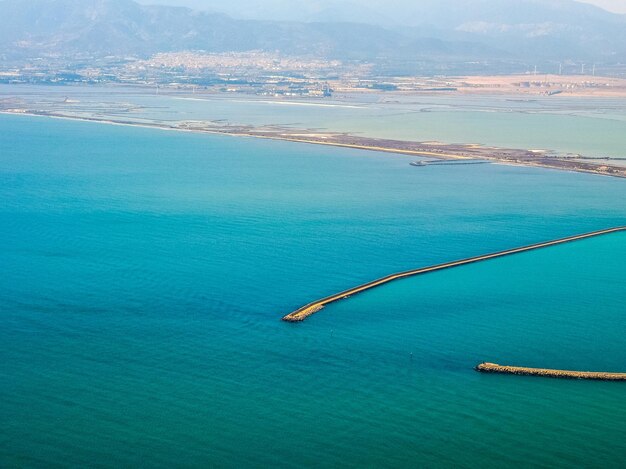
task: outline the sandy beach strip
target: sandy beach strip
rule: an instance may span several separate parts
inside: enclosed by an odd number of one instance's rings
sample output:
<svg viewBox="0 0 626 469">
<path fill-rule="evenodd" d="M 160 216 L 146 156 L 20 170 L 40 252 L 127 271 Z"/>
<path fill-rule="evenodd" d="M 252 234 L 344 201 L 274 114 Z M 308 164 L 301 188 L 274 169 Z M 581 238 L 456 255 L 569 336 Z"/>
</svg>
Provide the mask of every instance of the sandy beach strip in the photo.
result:
<svg viewBox="0 0 626 469">
<path fill-rule="evenodd" d="M 250 126 L 217 126 L 213 123 L 196 121 L 191 125 L 180 122 L 169 124 L 161 122 L 144 122 L 85 116 L 61 114 L 12 108 L 0 110 L 1 114 L 43 117 L 89 122 L 112 125 L 128 126 L 173 131 L 203 133 L 241 137 L 248 137 L 338 147 L 397 154 L 459 160 L 468 159 L 484 159 L 496 163 L 518 166 L 527 166 L 588 173 L 607 176 L 626 178 L 626 167 L 616 165 L 584 163 L 556 157 L 548 157 L 544 154 L 522 149 L 499 148 L 472 144 L 446 144 L 439 142 L 433 145 L 428 143 L 374 138 L 333 133 L 309 133 L 300 129 L 279 129 L 273 130 L 261 129 Z"/>
</svg>

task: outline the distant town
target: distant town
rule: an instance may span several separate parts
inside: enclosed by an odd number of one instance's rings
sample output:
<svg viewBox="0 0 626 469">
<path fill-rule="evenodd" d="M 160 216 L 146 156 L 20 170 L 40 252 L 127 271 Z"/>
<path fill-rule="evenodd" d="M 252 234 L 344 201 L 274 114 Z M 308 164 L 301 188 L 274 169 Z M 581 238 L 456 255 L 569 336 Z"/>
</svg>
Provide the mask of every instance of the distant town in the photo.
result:
<svg viewBox="0 0 626 469">
<path fill-rule="evenodd" d="M 394 74 L 392 69 L 361 61 L 347 62 L 317 58 L 297 57 L 259 51 L 221 53 L 185 52 L 157 53 L 149 58 L 107 56 L 103 57 L 81 56 L 68 58 L 54 55 L 16 62 L 5 61 L 0 64 L 0 84 L 45 84 L 54 85 L 79 84 L 123 84 L 158 88 L 185 89 L 193 92 L 240 93 L 260 96 L 326 98 L 338 93 L 377 91 L 400 92 L 464 92 L 468 93 L 499 92 L 539 95 L 575 94 L 626 95 L 626 65 L 616 64 L 609 66 L 569 62 L 545 65 L 542 69 L 529 66 L 521 73 L 522 66 L 503 63 L 495 64 L 480 64 L 468 63 L 450 64 L 420 75 Z M 461 73 L 472 72 L 472 66 L 479 73 Z M 518 73 L 511 73 L 516 67 Z"/>
</svg>

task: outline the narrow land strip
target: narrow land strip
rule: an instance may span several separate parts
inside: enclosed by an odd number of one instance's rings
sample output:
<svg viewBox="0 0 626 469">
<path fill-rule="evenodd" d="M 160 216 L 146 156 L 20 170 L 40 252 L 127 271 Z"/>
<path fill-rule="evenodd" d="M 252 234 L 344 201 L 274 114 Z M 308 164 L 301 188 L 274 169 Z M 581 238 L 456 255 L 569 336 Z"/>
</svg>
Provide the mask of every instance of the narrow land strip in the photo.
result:
<svg viewBox="0 0 626 469">
<path fill-rule="evenodd" d="M 591 380 L 614 381 L 626 381 L 626 373 L 595 372 L 548 369 L 521 367 L 507 366 L 491 363 L 482 363 L 475 367 L 476 371 L 484 373 L 493 373 L 532 376 L 547 377 L 565 379 L 582 379 Z"/>
<path fill-rule="evenodd" d="M 472 144 L 447 144 L 398 140 L 357 136 L 345 133 L 321 132 L 307 132 L 300 129 L 284 128 L 272 126 L 257 127 L 244 125 L 226 125 L 211 121 L 189 121 L 173 122 L 137 121 L 122 119 L 73 115 L 55 112 L 13 108 L 4 108 L 0 107 L 0 113 L 39 116 L 111 124 L 203 133 L 217 134 L 241 137 L 249 137 L 355 149 L 408 155 L 434 157 L 443 160 L 473 160 L 480 159 L 503 164 L 529 166 L 597 174 L 601 175 L 626 178 L 626 166 L 611 164 L 609 160 L 593 161 L 590 156 L 586 159 L 555 154 L 550 152 L 522 149 L 496 147 Z"/>
<path fill-rule="evenodd" d="M 304 320 L 313 314 L 321 310 L 324 306 L 350 296 L 385 284 L 398 279 L 404 278 L 473 263 L 533 250 L 607 234 L 622 231 L 626 231 L 626 226 L 621 226 L 577 235 L 559 239 L 488 254 L 422 268 L 392 274 L 387 276 L 355 287 L 321 299 L 312 302 L 305 305 L 282 318 L 286 322 L 299 322 Z"/>
</svg>

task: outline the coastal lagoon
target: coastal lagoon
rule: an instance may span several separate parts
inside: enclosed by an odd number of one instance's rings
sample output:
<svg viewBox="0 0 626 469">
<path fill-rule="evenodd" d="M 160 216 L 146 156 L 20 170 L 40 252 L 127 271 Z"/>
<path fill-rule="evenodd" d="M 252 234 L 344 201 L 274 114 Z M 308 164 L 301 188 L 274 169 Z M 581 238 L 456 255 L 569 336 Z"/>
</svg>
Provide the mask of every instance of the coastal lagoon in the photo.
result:
<svg viewBox="0 0 626 469">
<path fill-rule="evenodd" d="M 216 136 L 4 114 L 0 119 L 0 312 L 1 316 L 0 461 L 1 466 L 90 465 L 99 460 L 104 466 L 321 467 L 389 466 L 406 467 L 530 465 L 550 467 L 576 465 L 618 467 L 626 449 L 626 409 L 623 384 L 483 375 L 472 370 L 481 361 L 551 368 L 625 371 L 626 235 L 619 233 L 400 281 L 329 306 L 302 324 L 286 324 L 279 317 L 308 301 L 390 273 L 626 223 L 626 185 L 623 179 L 501 164 L 411 167 L 414 157 L 226 136 Z"/>
<path fill-rule="evenodd" d="M 361 136 L 418 141 L 440 141 L 446 143 L 474 143 L 511 148 L 548 150 L 594 157 L 617 157 L 625 160 L 612 160 L 612 164 L 626 165 L 626 98 L 519 95 L 457 95 L 438 94 L 410 95 L 381 93 L 359 94 L 338 94 L 332 99 L 277 99 L 235 94 L 194 94 L 187 90 L 164 90 L 157 94 L 155 90 L 144 88 L 64 86 L 32 86 L 0 85 L 0 99 L 21 99 L 35 109 L 99 119 L 123 119 L 137 122 L 169 123 L 187 120 L 212 121 L 236 125 L 279 126 L 286 128 L 350 133 Z"/>
</svg>

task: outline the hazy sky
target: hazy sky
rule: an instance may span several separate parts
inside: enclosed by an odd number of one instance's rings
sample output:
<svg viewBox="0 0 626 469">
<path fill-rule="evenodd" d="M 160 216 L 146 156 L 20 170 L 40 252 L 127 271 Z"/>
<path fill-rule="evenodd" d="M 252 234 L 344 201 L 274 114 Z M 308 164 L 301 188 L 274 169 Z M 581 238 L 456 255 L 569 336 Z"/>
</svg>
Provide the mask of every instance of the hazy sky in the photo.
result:
<svg viewBox="0 0 626 469">
<path fill-rule="evenodd" d="M 614 12 L 626 14 L 626 0 L 578 0 L 593 4 Z"/>
<path fill-rule="evenodd" d="M 593 4 L 614 12 L 626 14 L 626 0 L 576 0 L 581 2 Z M 176 5 L 181 5 L 195 7 L 201 6 L 206 0 L 140 0 L 140 3 L 152 3 Z M 368 1 L 363 1 L 366 6 Z M 238 0 L 232 0 L 236 3 Z"/>
</svg>

